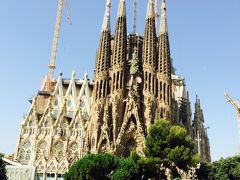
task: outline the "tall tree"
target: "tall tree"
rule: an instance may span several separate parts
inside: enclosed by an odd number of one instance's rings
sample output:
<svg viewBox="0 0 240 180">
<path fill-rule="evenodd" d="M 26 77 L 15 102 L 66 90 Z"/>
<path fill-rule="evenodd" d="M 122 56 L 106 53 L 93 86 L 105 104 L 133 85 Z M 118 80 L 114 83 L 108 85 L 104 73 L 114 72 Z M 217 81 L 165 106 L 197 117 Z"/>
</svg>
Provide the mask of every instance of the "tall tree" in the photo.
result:
<svg viewBox="0 0 240 180">
<path fill-rule="evenodd" d="M 195 165 L 199 162 L 199 156 L 194 153 L 194 141 L 191 137 L 187 132 L 187 130 L 179 126 L 171 125 L 170 122 L 164 119 L 160 119 L 149 128 L 148 135 L 146 138 L 144 152 L 147 158 L 154 159 L 156 166 L 161 167 L 166 167 L 172 170 L 172 172 L 176 172 L 177 168 L 187 171 L 191 167 Z"/>
</svg>

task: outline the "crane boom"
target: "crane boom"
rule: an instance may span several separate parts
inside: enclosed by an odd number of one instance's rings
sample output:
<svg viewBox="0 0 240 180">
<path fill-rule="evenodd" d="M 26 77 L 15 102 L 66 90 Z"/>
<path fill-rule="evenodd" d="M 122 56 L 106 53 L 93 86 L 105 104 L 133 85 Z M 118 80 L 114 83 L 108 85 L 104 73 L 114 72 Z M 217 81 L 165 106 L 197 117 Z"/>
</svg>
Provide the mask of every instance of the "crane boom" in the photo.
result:
<svg viewBox="0 0 240 180">
<path fill-rule="evenodd" d="M 70 25 L 71 23 L 72 25 L 72 21 L 71 18 L 72 20 L 71 16 L 70 9 L 69 11 L 67 0 L 64 0 L 64 4 L 66 8 L 67 15 L 67 19 Z"/>
<path fill-rule="evenodd" d="M 48 75 L 50 80 L 52 80 L 54 77 L 54 72 L 56 60 L 57 49 L 59 37 L 60 27 L 61 20 L 62 14 L 63 4 L 63 0 L 58 0 L 57 14 L 56 19 L 55 29 L 54 34 L 52 46 L 50 62 L 49 67 L 49 73 Z"/>
<path fill-rule="evenodd" d="M 137 0 L 133 0 L 133 34 L 136 34 L 136 26 L 137 12 Z"/>
<path fill-rule="evenodd" d="M 238 112 L 240 112 L 240 108 L 233 100 L 226 92 L 224 94 L 227 99 L 235 108 L 235 110 L 236 108 Z"/>
<path fill-rule="evenodd" d="M 235 108 L 237 111 L 237 116 L 238 130 L 238 155 L 240 155 L 240 106 L 237 105 L 229 95 L 225 92 L 224 94 L 225 96 L 228 100 Z"/>
<path fill-rule="evenodd" d="M 57 50 L 59 37 L 61 21 L 63 5 L 65 5 L 67 13 L 67 18 L 70 25 L 71 23 L 71 15 L 68 7 L 67 0 L 58 0 L 57 14 L 56 19 L 55 29 L 53 38 L 51 54 L 48 77 L 51 80 L 55 79 L 54 78 L 54 72 L 56 61 Z"/>
</svg>

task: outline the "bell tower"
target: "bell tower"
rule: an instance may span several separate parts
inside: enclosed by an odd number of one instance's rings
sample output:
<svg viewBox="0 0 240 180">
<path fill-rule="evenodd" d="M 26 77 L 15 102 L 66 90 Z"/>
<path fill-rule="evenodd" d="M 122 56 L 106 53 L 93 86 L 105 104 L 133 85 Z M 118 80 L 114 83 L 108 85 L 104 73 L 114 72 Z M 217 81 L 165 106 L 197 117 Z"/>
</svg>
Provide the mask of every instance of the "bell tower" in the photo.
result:
<svg viewBox="0 0 240 180">
<path fill-rule="evenodd" d="M 95 67 L 94 78 L 95 79 L 94 84 L 93 93 L 92 97 L 94 102 L 91 108 L 91 118 L 88 124 L 88 130 L 86 134 L 87 138 L 86 138 L 88 145 L 89 146 L 85 148 L 91 149 L 91 151 L 96 152 L 98 148 L 98 143 L 101 137 L 102 130 L 101 126 L 102 127 L 104 123 L 103 119 L 104 119 L 105 104 L 107 103 L 107 96 L 110 92 L 110 80 L 109 71 L 111 55 L 111 40 L 110 17 L 110 7 L 111 5 L 110 0 L 106 0 L 106 8 L 105 15 L 103 21 L 101 36 L 98 49 L 97 51 L 97 55 Z"/>
<path fill-rule="evenodd" d="M 113 40 L 112 54 L 111 63 L 111 98 L 112 110 L 113 132 L 113 139 L 114 145 L 118 136 L 123 119 L 124 112 L 125 108 L 124 100 L 126 95 L 126 85 L 127 77 L 126 73 L 127 61 L 127 36 L 126 13 L 126 4 L 125 0 L 120 0 L 119 3 L 115 33 Z"/>
<path fill-rule="evenodd" d="M 146 18 L 145 31 L 143 39 L 143 52 L 142 56 L 143 72 L 143 93 L 144 101 L 143 99 L 144 105 L 144 120 L 147 127 L 148 128 L 150 124 L 154 121 L 155 117 L 155 113 L 156 105 L 155 100 L 156 90 L 155 86 L 156 78 L 156 72 L 157 50 L 157 39 L 156 35 L 155 10 L 155 4 L 153 0 L 148 0 L 148 4 Z"/>
<path fill-rule="evenodd" d="M 171 69 L 171 63 L 170 50 L 168 32 L 167 24 L 166 9 L 166 0 L 162 0 L 162 4 L 161 9 L 162 10 L 161 15 L 161 19 L 159 37 L 158 61 L 157 68 L 157 83 L 156 83 L 158 91 L 156 93 L 158 101 L 158 107 L 159 113 L 158 115 L 162 118 L 171 119 L 172 109 L 172 90 Z"/>
</svg>

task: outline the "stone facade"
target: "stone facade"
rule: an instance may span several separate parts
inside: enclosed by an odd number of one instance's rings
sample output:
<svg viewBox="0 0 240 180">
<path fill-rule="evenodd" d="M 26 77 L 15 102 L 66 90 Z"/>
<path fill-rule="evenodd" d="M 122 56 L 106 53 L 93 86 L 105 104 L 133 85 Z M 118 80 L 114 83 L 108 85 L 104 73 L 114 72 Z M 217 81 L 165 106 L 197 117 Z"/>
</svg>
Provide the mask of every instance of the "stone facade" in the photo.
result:
<svg viewBox="0 0 240 180">
<path fill-rule="evenodd" d="M 84 124 L 89 119 L 90 113 L 90 99 L 93 86 L 86 74 L 83 80 L 79 80 L 75 79 L 75 72 L 73 72 L 71 79 L 62 79 L 61 74 L 55 83 L 55 87 L 54 91 L 46 91 L 47 87 L 47 81 L 45 82 L 43 87 L 31 101 L 31 108 L 21 124 L 20 129 L 20 133 L 14 160 L 24 165 L 31 165 L 36 167 L 36 172 L 40 178 L 51 177 L 58 173 L 59 180 L 64 171 L 65 173 L 69 166 L 82 157 L 83 153 L 83 141 L 85 130 Z"/>
<path fill-rule="evenodd" d="M 69 166 L 82 157 L 84 153 L 111 152 L 123 156 L 128 156 L 133 148 L 141 155 L 148 128 L 156 119 L 165 118 L 186 128 L 193 138 L 197 140 L 196 150 L 200 153 L 203 160 L 210 161 L 210 152 L 209 141 L 203 123 L 203 114 L 198 99 L 196 103 L 194 122 L 192 124 L 192 115 L 189 97 L 184 78 L 175 74 L 171 60 L 166 13 L 166 1 L 162 0 L 162 11 L 160 32 L 156 34 L 156 23 L 154 1 L 148 0 L 148 4 L 144 37 L 137 34 L 127 34 L 126 4 L 125 0 L 120 0 L 116 25 L 115 34 L 111 35 L 110 20 L 110 1 L 107 0 L 106 8 L 99 45 L 97 52 L 94 74 L 94 81 L 90 81 L 86 73 L 83 80 L 76 79 L 74 71 L 70 79 L 63 79 L 61 73 L 57 80 L 46 78 L 38 94 L 30 100 L 31 104 L 30 110 L 21 124 L 14 161 L 19 162 L 24 165 L 36 167 L 36 177 L 42 179 L 54 177 L 60 179 Z"/>
</svg>

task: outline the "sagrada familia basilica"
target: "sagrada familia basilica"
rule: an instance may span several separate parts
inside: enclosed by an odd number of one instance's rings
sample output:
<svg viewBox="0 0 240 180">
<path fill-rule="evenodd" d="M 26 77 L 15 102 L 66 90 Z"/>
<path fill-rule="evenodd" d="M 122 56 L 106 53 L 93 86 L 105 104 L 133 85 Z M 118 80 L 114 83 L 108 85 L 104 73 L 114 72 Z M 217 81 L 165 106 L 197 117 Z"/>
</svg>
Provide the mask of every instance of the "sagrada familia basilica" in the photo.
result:
<svg viewBox="0 0 240 180">
<path fill-rule="evenodd" d="M 129 34 L 127 30 L 126 9 L 126 0 L 119 0 L 119 7 L 116 22 L 115 32 L 112 34 L 110 23 L 110 0 L 107 0 L 105 13 L 96 58 L 94 73 L 94 79 L 90 80 L 86 73 L 83 79 L 76 79 L 74 70 L 70 79 L 63 78 L 61 73 L 57 79 L 47 75 L 43 84 L 36 96 L 31 99 L 31 106 L 27 115 L 23 120 L 20 126 L 20 131 L 15 154 L 11 161 L 9 159 L 8 173 L 9 179 L 18 177 L 22 180 L 27 177 L 34 179 L 62 179 L 62 176 L 72 164 L 78 160 L 86 153 L 109 152 L 122 156 L 128 156 L 132 149 L 136 149 L 137 153 L 142 154 L 145 139 L 149 126 L 154 123 L 157 119 L 164 118 L 175 124 L 185 127 L 192 137 L 196 140 L 195 149 L 200 154 L 203 161 L 210 161 L 210 147 L 199 98 L 196 97 L 194 117 L 192 113 L 188 91 L 187 91 L 184 78 L 175 74 L 171 59 L 166 11 L 166 0 L 162 0 L 159 32 L 157 32 L 154 0 L 148 0 L 144 35 L 142 36 L 135 32 Z M 48 66 L 52 71 L 55 66 Z"/>
</svg>

